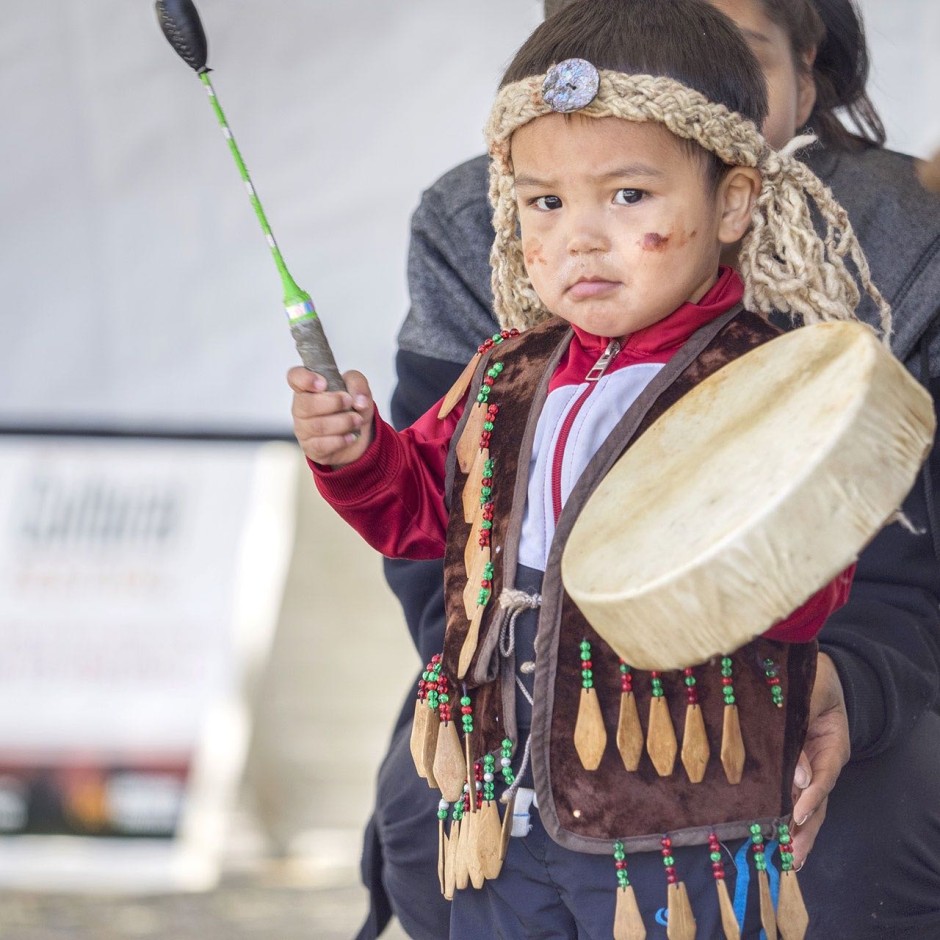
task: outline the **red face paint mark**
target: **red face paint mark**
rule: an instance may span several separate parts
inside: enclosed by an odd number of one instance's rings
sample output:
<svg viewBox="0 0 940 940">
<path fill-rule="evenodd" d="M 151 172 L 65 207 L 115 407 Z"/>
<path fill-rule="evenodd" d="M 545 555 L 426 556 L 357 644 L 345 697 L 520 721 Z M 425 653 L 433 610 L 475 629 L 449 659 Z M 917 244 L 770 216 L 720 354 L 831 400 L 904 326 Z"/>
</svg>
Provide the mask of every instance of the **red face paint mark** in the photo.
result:
<svg viewBox="0 0 940 940">
<path fill-rule="evenodd" d="M 536 265 L 544 265 L 547 263 L 543 253 L 541 244 L 533 244 L 525 253 L 524 259 L 527 269 Z"/>
<path fill-rule="evenodd" d="M 671 236 L 663 236 L 657 233 L 646 233 L 643 238 L 642 245 L 643 250 L 650 251 L 660 252 L 665 250 L 669 241 Z"/>
</svg>

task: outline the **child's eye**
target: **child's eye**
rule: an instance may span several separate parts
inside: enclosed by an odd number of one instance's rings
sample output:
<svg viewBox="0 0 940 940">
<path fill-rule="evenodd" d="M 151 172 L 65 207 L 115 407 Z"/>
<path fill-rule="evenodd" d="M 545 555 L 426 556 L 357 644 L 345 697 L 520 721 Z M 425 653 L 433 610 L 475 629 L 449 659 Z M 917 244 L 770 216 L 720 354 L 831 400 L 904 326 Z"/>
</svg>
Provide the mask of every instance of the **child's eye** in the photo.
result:
<svg viewBox="0 0 940 940">
<path fill-rule="evenodd" d="M 562 204 L 560 197 L 550 195 L 533 198 L 529 204 L 542 211 L 549 211 L 560 208 Z"/>
<path fill-rule="evenodd" d="M 645 195 L 644 191 L 630 188 L 622 188 L 617 191 L 614 197 L 614 203 L 620 205 L 633 205 L 641 201 Z"/>
</svg>

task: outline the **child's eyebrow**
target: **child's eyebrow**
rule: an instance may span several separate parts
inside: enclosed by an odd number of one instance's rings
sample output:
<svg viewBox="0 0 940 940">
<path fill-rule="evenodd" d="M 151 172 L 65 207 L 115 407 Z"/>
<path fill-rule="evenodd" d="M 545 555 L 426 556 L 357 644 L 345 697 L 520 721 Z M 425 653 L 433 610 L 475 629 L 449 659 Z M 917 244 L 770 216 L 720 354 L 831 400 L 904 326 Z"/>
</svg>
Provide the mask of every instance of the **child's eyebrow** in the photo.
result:
<svg viewBox="0 0 940 940">
<path fill-rule="evenodd" d="M 638 177 L 653 179 L 661 178 L 665 174 L 659 169 L 644 163 L 632 163 L 597 174 L 588 175 L 588 180 L 597 183 L 616 181 L 625 178 L 634 179 Z M 542 179 L 527 175 L 519 175 L 514 178 L 515 187 L 528 187 L 541 189 L 552 188 L 558 184 L 555 180 Z"/>
</svg>

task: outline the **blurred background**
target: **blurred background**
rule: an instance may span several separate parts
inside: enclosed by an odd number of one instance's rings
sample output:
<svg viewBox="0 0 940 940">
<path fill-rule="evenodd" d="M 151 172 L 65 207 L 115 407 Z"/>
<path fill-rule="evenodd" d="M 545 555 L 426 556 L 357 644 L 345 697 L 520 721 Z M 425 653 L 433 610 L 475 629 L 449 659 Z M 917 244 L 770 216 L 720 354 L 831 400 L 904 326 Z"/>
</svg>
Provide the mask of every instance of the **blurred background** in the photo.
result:
<svg viewBox="0 0 940 940">
<path fill-rule="evenodd" d="M 419 667 L 395 600 L 382 581 L 380 560 L 324 508 L 290 439 L 289 396 L 283 374 L 297 359 L 282 310 L 280 282 L 202 86 L 161 35 L 150 0 L 34 0 L 5 9 L 0 34 L 0 186 L 4 218 L 0 262 L 0 831 L 0 936 L 25 940 L 128 937 L 352 937 L 366 909 L 355 868 L 378 762 L 407 686 Z M 343 0 L 199 0 L 215 87 L 292 274 L 314 298 L 341 369 L 362 369 L 386 413 L 393 382 L 395 335 L 407 308 L 405 273 L 408 221 L 422 190 L 449 167 L 482 151 L 482 126 L 503 66 L 541 16 L 540 0 Z M 925 157 L 940 146 L 940 5 L 934 0 L 862 0 L 874 62 L 870 87 L 894 148 Z"/>
</svg>

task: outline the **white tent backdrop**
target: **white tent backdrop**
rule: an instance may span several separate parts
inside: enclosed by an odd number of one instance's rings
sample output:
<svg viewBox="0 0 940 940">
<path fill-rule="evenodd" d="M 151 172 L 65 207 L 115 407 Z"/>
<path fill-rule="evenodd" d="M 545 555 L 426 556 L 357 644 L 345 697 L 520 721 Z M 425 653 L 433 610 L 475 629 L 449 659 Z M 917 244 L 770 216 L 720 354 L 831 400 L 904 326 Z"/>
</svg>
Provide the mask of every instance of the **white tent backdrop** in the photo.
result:
<svg viewBox="0 0 940 940">
<path fill-rule="evenodd" d="M 4 215 L 0 275 L 4 343 L 0 349 L 0 423 L 134 428 L 290 430 L 284 371 L 297 360 L 280 303 L 280 283 L 199 81 L 168 46 L 157 26 L 151 0 L 35 0 L 6 9 L 0 37 L 0 153 Z M 455 163 L 482 150 L 482 125 L 502 67 L 541 15 L 539 0 L 342 0 L 199 0 L 217 90 L 293 275 L 314 297 L 342 369 L 358 367 L 371 376 L 381 406 L 392 391 L 394 336 L 406 309 L 405 266 L 408 220 L 422 188 Z M 939 142 L 940 6 L 936 0 L 868 0 L 864 4 L 874 56 L 874 93 L 887 118 L 892 145 L 924 156 Z"/>
</svg>

